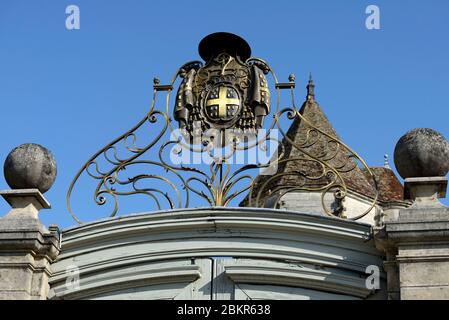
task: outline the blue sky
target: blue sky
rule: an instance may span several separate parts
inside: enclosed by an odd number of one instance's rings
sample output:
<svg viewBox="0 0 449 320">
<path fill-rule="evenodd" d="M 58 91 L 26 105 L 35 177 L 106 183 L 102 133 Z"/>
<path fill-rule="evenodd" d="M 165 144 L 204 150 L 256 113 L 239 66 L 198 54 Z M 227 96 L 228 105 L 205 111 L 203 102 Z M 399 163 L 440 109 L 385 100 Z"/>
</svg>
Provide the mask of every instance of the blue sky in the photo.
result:
<svg viewBox="0 0 449 320">
<path fill-rule="evenodd" d="M 390 0 L 386 1 L 323 1 L 230 1 L 226 3 L 211 1 L 83 1 L 3 0 L 0 4 L 0 139 L 0 160 L 4 160 L 11 149 L 25 142 L 39 143 L 53 151 L 58 164 L 58 177 L 54 186 L 46 195 L 54 207 L 40 214 L 45 224 L 55 223 L 63 227 L 75 224 L 65 209 L 65 194 L 71 179 L 82 164 L 99 148 L 134 125 L 145 113 L 151 100 L 153 76 L 159 76 L 162 83 L 168 82 L 179 66 L 190 60 L 198 59 L 197 44 L 207 34 L 218 31 L 238 33 L 250 43 L 254 55 L 269 61 L 281 80 L 286 80 L 290 73 L 295 73 L 297 81 L 297 103 L 302 102 L 309 72 L 313 73 L 318 101 L 341 137 L 372 166 L 382 166 L 384 153 L 392 154 L 397 141 L 407 130 L 418 127 L 432 127 L 449 138 L 449 40 L 449 0 L 419 1 Z M 81 12 L 81 30 L 68 31 L 65 27 L 65 8 L 72 3 L 78 5 Z M 365 25 L 365 8 L 370 4 L 378 5 L 381 11 L 381 30 L 366 30 Z M 6 213 L 9 209 L 5 202 L 0 202 L 0 213 Z M 3 177 L 0 181 L 0 189 L 7 189 Z M 92 220 L 99 217 L 93 211 Z"/>
</svg>

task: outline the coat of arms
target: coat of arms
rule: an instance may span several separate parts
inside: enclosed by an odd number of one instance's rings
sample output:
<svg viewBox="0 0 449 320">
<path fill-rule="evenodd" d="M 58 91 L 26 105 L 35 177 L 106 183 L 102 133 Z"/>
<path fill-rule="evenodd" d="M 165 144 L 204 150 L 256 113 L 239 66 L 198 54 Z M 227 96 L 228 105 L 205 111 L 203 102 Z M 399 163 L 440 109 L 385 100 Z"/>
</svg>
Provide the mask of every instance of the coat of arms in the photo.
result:
<svg viewBox="0 0 449 320">
<path fill-rule="evenodd" d="M 181 129 L 191 136 L 198 135 L 211 128 L 223 130 L 228 129 L 238 129 L 245 133 L 253 132 L 262 127 L 265 116 L 270 113 L 270 93 L 265 75 L 270 71 L 268 65 L 261 61 L 249 60 L 251 52 L 250 48 L 246 41 L 236 35 L 228 33 L 216 33 L 208 36 L 202 40 L 199 46 L 199 54 L 206 62 L 205 66 L 199 63 L 188 63 L 181 70 L 181 76 L 183 80 L 178 90 L 174 112 L 174 117 L 178 122 Z"/>
</svg>

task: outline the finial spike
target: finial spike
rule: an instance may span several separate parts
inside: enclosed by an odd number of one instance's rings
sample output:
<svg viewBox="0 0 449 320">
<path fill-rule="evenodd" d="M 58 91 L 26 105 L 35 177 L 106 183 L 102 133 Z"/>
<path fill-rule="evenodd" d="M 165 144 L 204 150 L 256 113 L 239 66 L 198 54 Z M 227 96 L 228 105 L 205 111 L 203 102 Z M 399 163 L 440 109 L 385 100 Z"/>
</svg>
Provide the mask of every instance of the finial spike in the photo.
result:
<svg viewBox="0 0 449 320">
<path fill-rule="evenodd" d="M 310 71 L 309 78 L 309 79 L 307 87 L 307 101 L 313 101 L 314 99 L 315 94 L 314 93 L 314 88 L 315 86 L 312 78 L 312 74 Z"/>
<path fill-rule="evenodd" d="M 384 157 L 384 168 L 391 169 L 389 163 L 389 159 L 388 154 L 385 154 Z"/>
<path fill-rule="evenodd" d="M 294 83 L 296 78 L 294 74 L 292 74 L 294 73 L 290 74 L 288 80 L 289 78 L 289 82 Z"/>
</svg>

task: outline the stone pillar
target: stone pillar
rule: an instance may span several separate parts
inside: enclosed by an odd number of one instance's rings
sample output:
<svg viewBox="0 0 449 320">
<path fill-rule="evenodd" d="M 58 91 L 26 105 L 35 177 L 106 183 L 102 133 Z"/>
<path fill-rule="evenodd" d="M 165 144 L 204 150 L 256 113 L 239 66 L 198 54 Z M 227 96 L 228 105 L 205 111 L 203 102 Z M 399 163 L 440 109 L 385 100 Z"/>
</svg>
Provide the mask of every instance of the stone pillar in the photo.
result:
<svg viewBox="0 0 449 320">
<path fill-rule="evenodd" d="M 9 185 L 16 189 L 0 191 L 0 195 L 11 205 L 12 209 L 8 214 L 0 219 L 0 299 L 47 299 L 49 291 L 48 279 L 51 274 L 50 266 L 59 253 L 59 229 L 53 225 L 48 231 L 39 220 L 38 213 L 41 209 L 49 209 L 50 205 L 42 193 L 49 189 L 54 181 L 56 170 L 51 154 L 43 147 L 36 145 L 25 145 L 13 150 L 8 157 L 4 167 L 6 179 Z M 48 159 L 52 160 L 49 166 Z M 36 186 L 41 189 L 34 188 Z"/>
<path fill-rule="evenodd" d="M 398 171 L 404 179 L 404 199 L 412 201 L 411 207 L 387 211 L 384 218 L 384 225 L 376 230 L 376 245 L 385 252 L 386 258 L 384 265 L 388 280 L 388 293 L 390 299 L 412 300 L 435 299 L 449 299 L 449 208 L 440 203 L 438 199 L 446 197 L 447 181 L 445 177 L 449 169 L 449 145 L 443 137 L 431 129 L 418 129 L 408 133 L 398 142 L 395 152 L 395 163 Z"/>
<path fill-rule="evenodd" d="M 57 228 L 46 229 L 39 220 L 37 216 L 39 210 L 51 208 L 49 204 L 38 189 L 23 189 L 21 190 L 13 190 L 1 191 L 0 195 L 12 206 L 12 210 L 4 217 L 0 219 L 0 299 L 46 299 L 49 291 L 48 279 L 51 273 L 50 265 L 59 253 L 59 233 Z"/>
</svg>

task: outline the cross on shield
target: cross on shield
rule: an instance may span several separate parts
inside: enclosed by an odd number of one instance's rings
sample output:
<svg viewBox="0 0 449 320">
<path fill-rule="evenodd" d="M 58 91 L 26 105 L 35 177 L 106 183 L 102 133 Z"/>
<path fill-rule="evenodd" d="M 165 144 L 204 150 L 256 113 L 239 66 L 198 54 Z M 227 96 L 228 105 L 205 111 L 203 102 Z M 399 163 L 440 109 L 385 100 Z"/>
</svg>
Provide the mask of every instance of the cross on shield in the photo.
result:
<svg viewBox="0 0 449 320">
<path fill-rule="evenodd" d="M 235 118 L 238 114 L 240 110 L 240 100 L 238 92 L 234 88 L 227 86 L 222 85 L 214 88 L 210 91 L 207 97 L 205 110 L 207 115 L 209 119 L 215 122 L 226 122 Z"/>
</svg>

